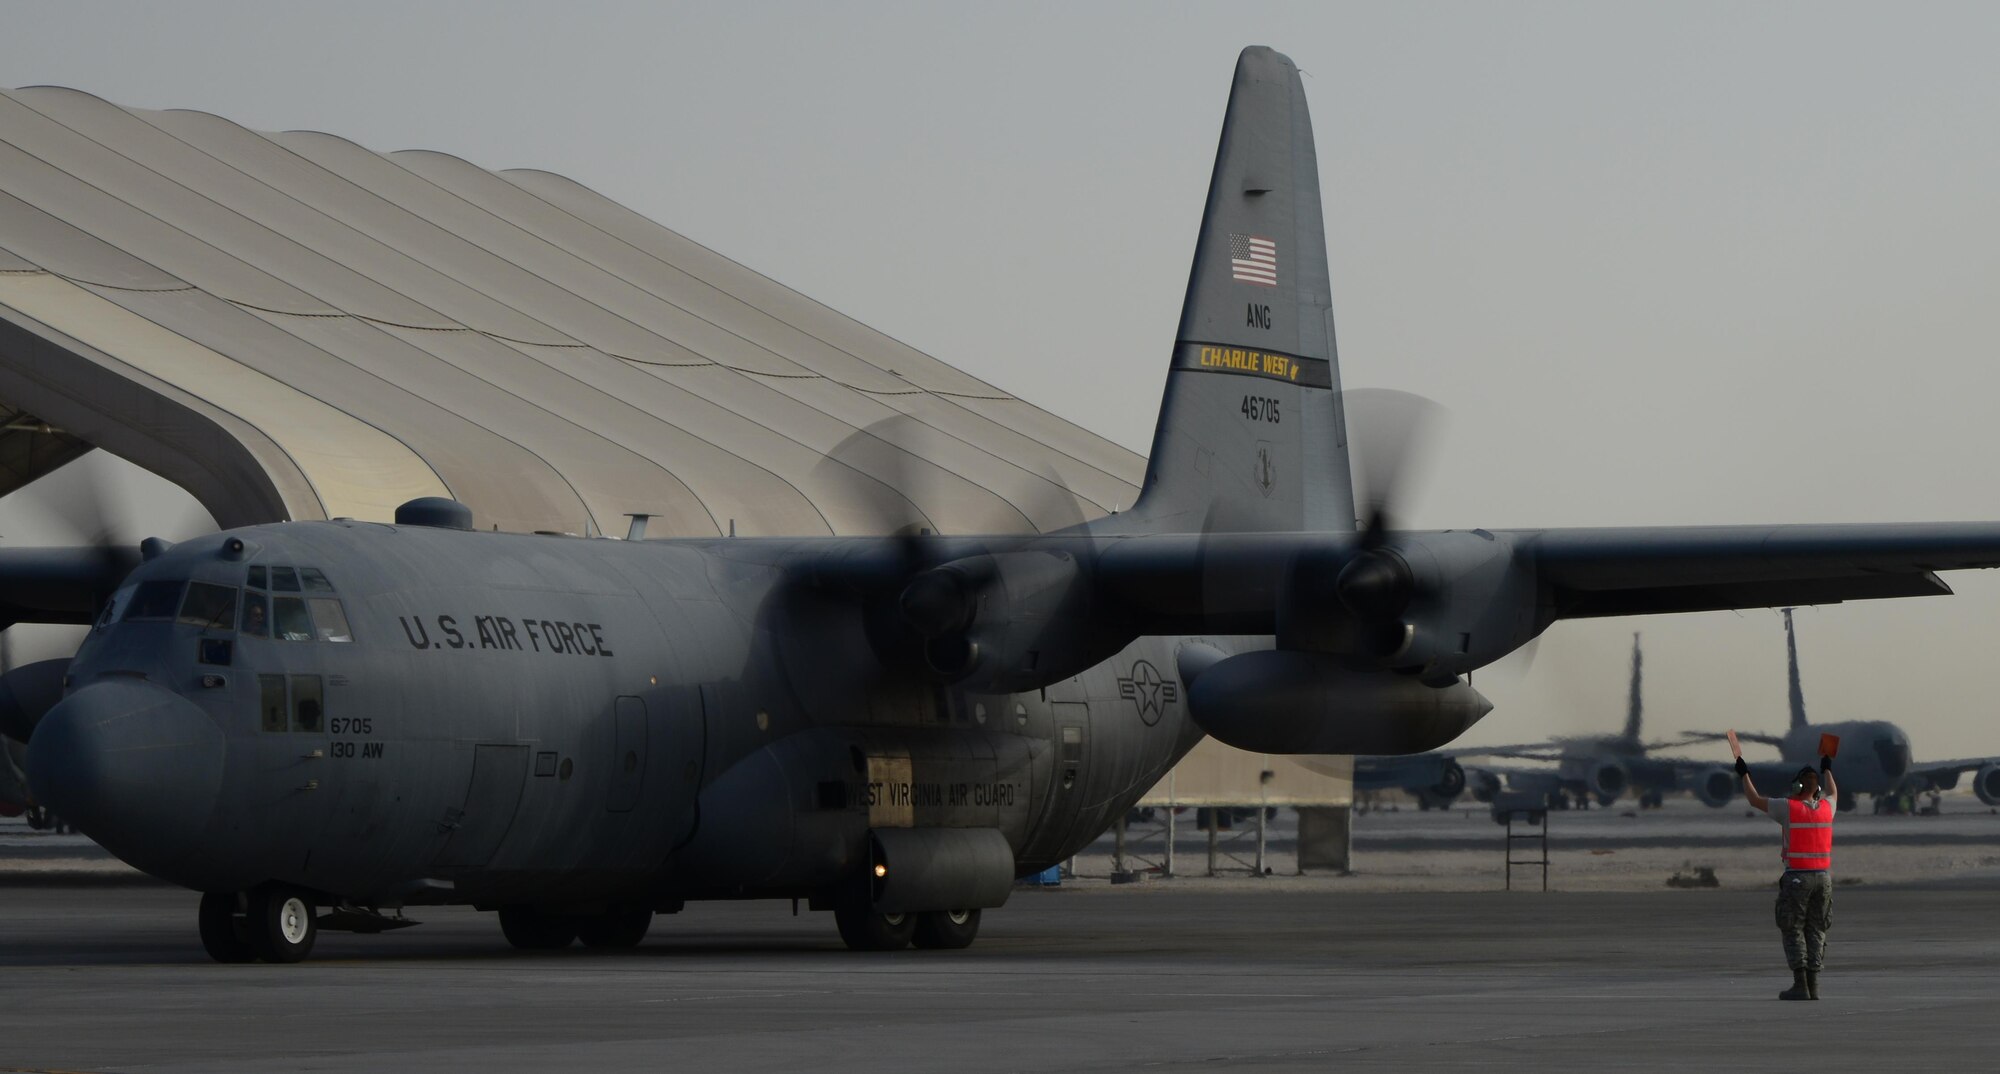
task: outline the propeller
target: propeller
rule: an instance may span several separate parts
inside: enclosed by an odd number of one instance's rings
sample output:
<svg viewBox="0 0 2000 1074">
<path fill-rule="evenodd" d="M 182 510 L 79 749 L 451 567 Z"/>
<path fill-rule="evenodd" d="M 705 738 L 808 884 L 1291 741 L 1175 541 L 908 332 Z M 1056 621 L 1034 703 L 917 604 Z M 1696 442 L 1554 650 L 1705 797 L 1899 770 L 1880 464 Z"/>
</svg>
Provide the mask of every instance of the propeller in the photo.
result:
<svg viewBox="0 0 2000 1074">
<path fill-rule="evenodd" d="M 1073 584 L 1086 566 L 1076 560 L 1081 545 L 1060 550 L 1028 549 L 1024 538 L 1083 529 L 1086 502 L 1045 462 L 1028 468 L 981 455 L 972 461 L 981 468 L 998 467 L 995 473 L 964 477 L 924 454 L 927 447 L 959 452 L 965 447 L 909 415 L 898 414 L 864 427 L 837 444 L 813 471 L 814 487 L 839 489 L 852 508 L 845 517 L 848 532 L 892 537 L 887 563 L 876 563 L 866 615 L 870 634 L 886 664 L 953 682 L 982 668 L 981 634 L 1006 634 L 1017 613 L 1033 618 L 1069 601 L 1079 587 Z M 976 554 L 958 544 L 950 561 L 934 536 L 933 510 L 983 537 Z M 990 609 L 995 623 L 981 623 L 982 612 Z M 986 481 L 1006 490 L 1004 496 L 988 489 Z"/>
<path fill-rule="evenodd" d="M 10 544 L 56 544 L 105 550 L 134 548 L 149 536 L 170 543 L 217 531 L 217 525 L 198 501 L 160 478 L 103 452 L 93 451 L 33 482 L 0 501 Z"/>
<path fill-rule="evenodd" d="M 75 626 L 92 622 L 114 589 L 137 564 L 170 546 L 162 537 L 139 538 L 150 531 L 180 540 L 216 529 L 198 503 L 163 480 L 102 452 L 93 451 L 0 499 L 0 530 L 9 536 L 7 587 L 0 609 L 8 626 L 0 634 L 0 735 L 25 743 L 42 715 L 61 697 L 63 676 L 83 634 Z"/>
<path fill-rule="evenodd" d="M 1395 548 L 1394 532 L 1399 510 L 1408 502 L 1410 487 L 1424 468 L 1444 409 L 1429 399 L 1407 392 L 1385 389 L 1357 389 L 1341 393 L 1340 406 L 1346 425 L 1358 527 L 1352 542 L 1328 552 L 1317 562 L 1300 564 L 1294 614 L 1281 616 L 1281 642 L 1373 661 L 1392 658 L 1407 645 L 1412 634 L 1402 615 L 1419 595 L 1419 582 L 1408 561 Z M 1335 605 L 1344 614 L 1328 616 L 1327 604 Z"/>
<path fill-rule="evenodd" d="M 1341 393 L 1341 409 L 1345 419 L 1362 549 L 1381 547 L 1386 541 L 1399 508 L 1405 505 L 1412 484 L 1429 463 L 1445 411 L 1439 403 L 1413 393 L 1390 389 L 1353 389 Z"/>
<path fill-rule="evenodd" d="M 1399 508 L 1405 505 L 1412 479 L 1422 469 L 1444 409 L 1432 400 L 1407 392 L 1388 389 L 1356 389 L 1342 394 L 1360 530 L 1356 542 L 1357 551 L 1341 569 L 1334 588 L 1343 606 L 1361 621 L 1381 623 L 1396 620 L 1414 598 L 1417 584 L 1407 562 L 1392 549 L 1390 536 Z"/>
</svg>

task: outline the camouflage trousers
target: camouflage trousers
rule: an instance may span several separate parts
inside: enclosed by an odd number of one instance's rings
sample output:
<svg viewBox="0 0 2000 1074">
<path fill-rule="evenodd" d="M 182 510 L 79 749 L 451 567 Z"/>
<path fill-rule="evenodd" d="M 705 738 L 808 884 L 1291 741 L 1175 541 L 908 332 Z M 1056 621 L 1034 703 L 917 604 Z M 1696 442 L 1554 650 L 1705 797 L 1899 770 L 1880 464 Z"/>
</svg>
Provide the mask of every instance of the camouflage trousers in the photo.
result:
<svg viewBox="0 0 2000 1074">
<path fill-rule="evenodd" d="M 1786 871 L 1780 879 L 1775 914 L 1789 969 L 1818 972 L 1822 967 L 1826 944 L 1826 934 L 1831 925 L 1832 883 L 1830 871 Z"/>
</svg>

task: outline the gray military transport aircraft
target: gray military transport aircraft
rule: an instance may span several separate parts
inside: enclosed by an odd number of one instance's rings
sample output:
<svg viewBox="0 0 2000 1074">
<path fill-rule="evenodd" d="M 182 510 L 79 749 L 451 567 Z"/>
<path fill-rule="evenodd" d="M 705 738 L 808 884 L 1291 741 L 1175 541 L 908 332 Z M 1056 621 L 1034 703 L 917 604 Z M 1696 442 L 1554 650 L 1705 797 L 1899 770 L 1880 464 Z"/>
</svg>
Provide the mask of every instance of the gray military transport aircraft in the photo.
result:
<svg viewBox="0 0 2000 1074">
<path fill-rule="evenodd" d="M 1639 633 L 1633 633 L 1627 712 L 1622 730 L 1616 733 L 1562 737 L 1541 743 L 1473 748 L 1458 752 L 1461 757 L 1498 757 L 1552 761 L 1555 767 L 1544 769 L 1479 768 L 1467 773 L 1465 782 L 1479 800 L 1492 801 L 1503 778 L 1510 789 L 1551 796 L 1567 796 L 1582 806 L 1593 800 L 1607 807 L 1629 790 L 1646 806 L 1659 806 L 1667 792 L 1686 791 L 1710 807 L 1719 808 L 1733 800 L 1737 780 L 1730 767 L 1713 761 L 1659 756 L 1656 749 L 1687 742 L 1646 743 L 1643 738 L 1643 653 Z M 1796 764 L 1782 779 L 1768 784 L 1775 786 L 1788 782 Z"/>
<path fill-rule="evenodd" d="M 1899 791 L 1953 790 L 1964 773 L 1971 773 L 1973 794 L 1986 806 L 2000 805 L 2000 757 L 1980 757 L 1927 762 L 1914 762 L 1909 735 L 1894 722 L 1880 719 L 1814 723 L 1808 719 L 1803 693 L 1793 611 L 1790 607 L 1780 609 L 1786 631 L 1789 723 L 1783 735 L 1737 731 L 1738 739 L 1778 748 L 1780 762 L 1750 762 L 1752 777 L 1762 786 L 1786 786 L 1801 765 L 1815 763 L 1822 734 L 1840 738 L 1839 809 L 1853 810 L 1861 793 L 1869 794 L 1878 811 Z M 1688 741 L 1720 740 L 1721 734 L 1697 732 L 1687 735 Z"/>
<path fill-rule="evenodd" d="M 123 554 L 78 548 L 0 552 L 0 593 L 15 620 L 95 623 L 65 673 L 65 694 L 32 726 L 27 766 L 35 794 L 127 863 L 202 894 L 199 934 L 219 961 L 303 959 L 321 928 L 378 931 L 408 924 L 403 907 L 454 902 L 497 911 L 505 938 L 522 948 L 637 945 L 655 915 L 700 899 L 793 899 L 831 912 L 851 948 L 965 947 L 1017 878 L 1067 859 L 1123 814 L 1204 734 L 1258 753 L 1414 753 L 1446 744 L 1491 708 L 1462 676 L 1525 644 L 1557 619 L 1946 594 L 1936 570 L 2000 565 L 2000 524 L 1396 532 L 1382 498 L 1356 506 L 1338 384 L 1316 160 L 1303 87 L 1288 58 L 1252 47 L 1237 66 L 1141 499 L 1130 510 L 1047 534 L 609 540 L 478 532 L 465 506 L 436 499 L 404 504 L 392 524 L 341 520 L 260 525 Z"/>
<path fill-rule="evenodd" d="M 1356 789 L 1399 789 L 1416 797 L 1423 809 L 1449 807 L 1459 794 L 1469 790 L 1477 801 L 1492 802 L 1504 783 L 1509 790 L 1545 797 L 1564 807 L 1571 799 L 1583 806 L 1593 799 L 1608 806 L 1630 788 L 1643 806 L 1660 806 L 1666 793 L 1685 790 L 1710 807 L 1726 806 L 1735 793 L 1736 777 L 1729 767 L 1711 761 L 1659 756 L 1654 750 L 1687 742 L 1646 743 L 1643 739 L 1643 651 L 1639 634 L 1634 632 L 1626 718 L 1621 732 L 1561 737 L 1540 743 L 1481 747 L 1411 756 L 1355 758 Z M 1492 757 L 1553 762 L 1553 767 L 1513 768 L 1464 764 L 1461 758 Z M 1771 786 L 1786 783 L 1796 765 Z"/>
</svg>

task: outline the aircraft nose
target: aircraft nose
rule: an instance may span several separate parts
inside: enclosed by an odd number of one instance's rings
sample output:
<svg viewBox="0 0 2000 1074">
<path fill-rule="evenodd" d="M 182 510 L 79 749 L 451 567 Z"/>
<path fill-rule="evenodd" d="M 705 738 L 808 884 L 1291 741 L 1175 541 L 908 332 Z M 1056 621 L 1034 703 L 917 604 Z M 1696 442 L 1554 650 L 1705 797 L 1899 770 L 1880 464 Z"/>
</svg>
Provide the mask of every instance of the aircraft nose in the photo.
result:
<svg viewBox="0 0 2000 1074">
<path fill-rule="evenodd" d="M 148 870 L 167 866 L 195 848 L 219 799 L 225 754 L 224 734 L 202 710 L 177 694 L 145 681 L 111 681 L 90 684 L 63 699 L 38 723 L 26 756 L 30 785 L 37 799 L 121 858 Z"/>
<path fill-rule="evenodd" d="M 1892 781 L 1900 779 L 1910 767 L 1911 753 L 1907 740 L 1898 735 L 1884 734 L 1876 739 L 1874 745 L 1885 774 Z"/>
</svg>

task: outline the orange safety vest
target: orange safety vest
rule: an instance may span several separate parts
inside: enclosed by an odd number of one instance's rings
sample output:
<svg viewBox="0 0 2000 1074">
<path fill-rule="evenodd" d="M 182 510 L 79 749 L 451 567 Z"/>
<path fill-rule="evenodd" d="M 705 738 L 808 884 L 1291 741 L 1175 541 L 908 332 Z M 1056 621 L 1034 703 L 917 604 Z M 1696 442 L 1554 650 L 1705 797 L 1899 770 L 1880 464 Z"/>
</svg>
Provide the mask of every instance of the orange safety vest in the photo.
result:
<svg viewBox="0 0 2000 1074">
<path fill-rule="evenodd" d="M 1810 803 L 1794 799 L 1787 799 L 1789 809 L 1783 856 L 1786 868 L 1792 870 L 1829 870 L 1831 863 L 1832 835 L 1834 805 L 1823 798 Z"/>
</svg>

